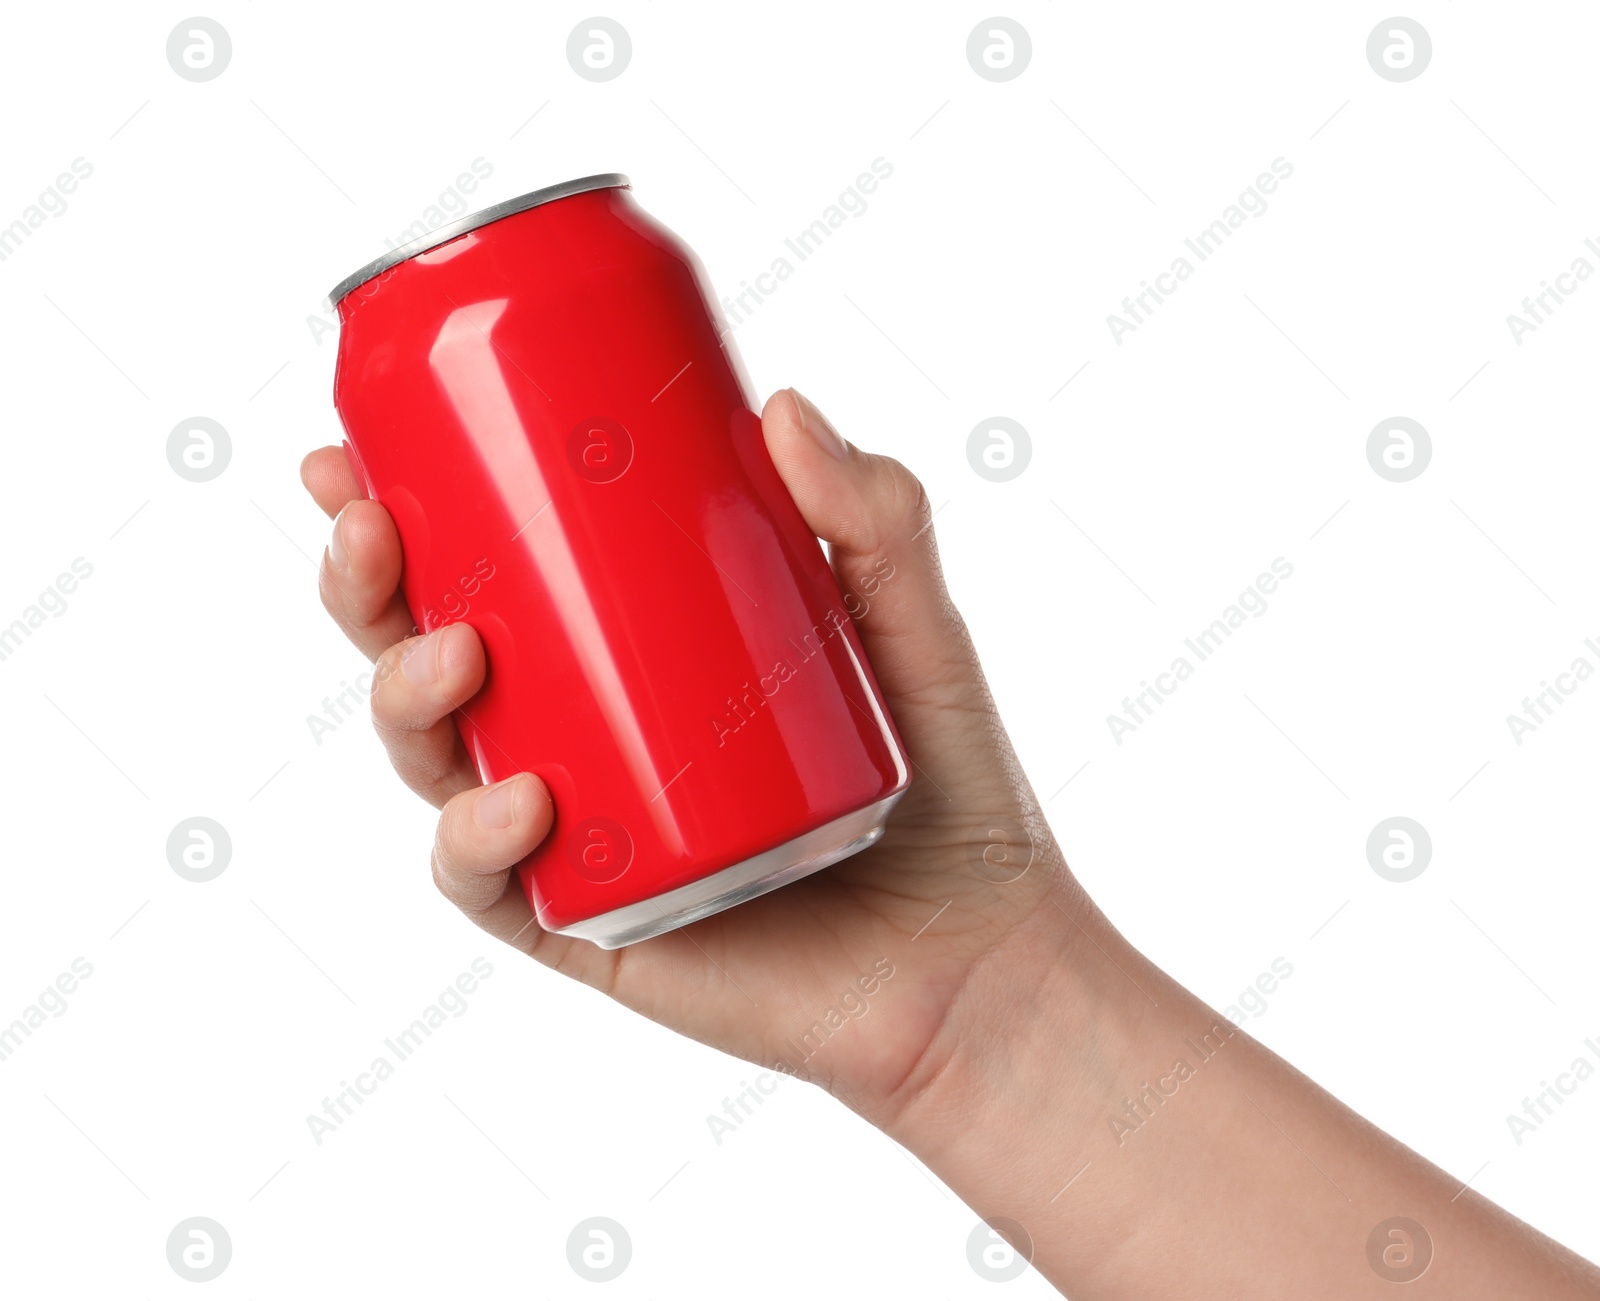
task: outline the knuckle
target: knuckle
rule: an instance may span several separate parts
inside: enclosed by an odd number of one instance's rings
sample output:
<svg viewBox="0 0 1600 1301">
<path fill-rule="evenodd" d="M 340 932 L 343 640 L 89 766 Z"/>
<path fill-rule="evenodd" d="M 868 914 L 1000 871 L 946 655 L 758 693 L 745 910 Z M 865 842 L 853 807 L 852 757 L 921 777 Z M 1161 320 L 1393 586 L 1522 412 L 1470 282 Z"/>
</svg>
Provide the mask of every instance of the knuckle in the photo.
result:
<svg viewBox="0 0 1600 1301">
<path fill-rule="evenodd" d="M 930 522 L 932 517 L 931 501 L 921 480 L 907 468 L 896 461 L 897 472 L 896 481 L 902 515 L 901 524 L 915 531 Z"/>
<path fill-rule="evenodd" d="M 391 646 L 380 654 L 375 662 L 370 697 L 373 716 L 378 723 L 399 724 L 405 720 L 401 710 L 403 703 L 403 677 L 400 672 L 402 660 L 410 642 L 402 641 Z"/>
<path fill-rule="evenodd" d="M 433 882 L 441 895 L 448 899 L 452 896 L 446 872 L 442 865 L 440 851 L 437 840 L 430 854 L 430 869 Z"/>
<path fill-rule="evenodd" d="M 879 456 L 877 469 L 881 495 L 876 507 L 875 550 L 880 550 L 891 540 L 900 542 L 923 533 L 932 519 L 931 501 L 922 482 L 908 467 L 893 457 Z"/>
<path fill-rule="evenodd" d="M 437 807 L 443 807 L 454 792 L 454 769 L 427 745 L 414 743 L 414 733 L 381 722 L 377 724 L 380 737 L 388 752 L 392 767 L 405 785 L 425 801 Z M 445 848 L 455 849 L 455 841 L 443 841 L 444 831 L 442 826 L 436 844 L 442 843 Z"/>
<path fill-rule="evenodd" d="M 318 585 L 318 594 L 325 610 L 337 623 L 343 625 L 345 605 L 344 594 L 339 588 L 330 570 L 327 560 L 325 559 L 319 564 Z"/>
<path fill-rule="evenodd" d="M 454 867 L 459 858 L 459 837 L 455 824 L 459 811 L 447 807 L 440 816 L 430 857 L 430 867 L 434 882 L 441 894 L 453 903 L 459 903 L 458 874 Z"/>
</svg>

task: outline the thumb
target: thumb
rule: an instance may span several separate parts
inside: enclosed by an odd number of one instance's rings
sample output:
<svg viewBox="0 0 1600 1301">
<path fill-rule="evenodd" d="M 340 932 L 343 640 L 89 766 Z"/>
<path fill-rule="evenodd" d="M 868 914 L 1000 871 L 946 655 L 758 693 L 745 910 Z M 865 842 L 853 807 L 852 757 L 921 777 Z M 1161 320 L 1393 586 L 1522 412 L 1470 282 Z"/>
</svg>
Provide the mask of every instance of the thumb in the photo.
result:
<svg viewBox="0 0 1600 1301">
<path fill-rule="evenodd" d="M 890 698 L 917 699 L 929 686 L 987 693 L 969 635 L 947 592 L 937 552 L 928 497 L 919 481 L 905 466 L 890 457 L 864 452 L 848 444 L 816 406 L 793 389 L 784 389 L 770 397 L 761 415 L 768 452 L 807 524 L 829 547 L 832 564 L 881 685 Z"/>
</svg>

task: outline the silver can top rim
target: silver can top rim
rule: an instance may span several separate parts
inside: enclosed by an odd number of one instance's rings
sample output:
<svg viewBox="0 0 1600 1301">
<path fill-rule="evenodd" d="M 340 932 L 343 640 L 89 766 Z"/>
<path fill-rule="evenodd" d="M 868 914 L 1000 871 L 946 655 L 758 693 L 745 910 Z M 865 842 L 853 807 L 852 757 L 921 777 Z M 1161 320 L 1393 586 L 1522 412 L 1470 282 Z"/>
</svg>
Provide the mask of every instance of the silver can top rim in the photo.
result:
<svg viewBox="0 0 1600 1301">
<path fill-rule="evenodd" d="M 587 176 L 545 187 L 490 206 L 456 219 L 417 239 L 397 247 L 368 263 L 342 280 L 330 291 L 329 302 L 334 307 L 353 290 L 403 262 L 478 228 L 543 204 L 589 191 L 610 188 L 631 188 L 631 183 L 626 175 L 617 172 Z"/>
</svg>

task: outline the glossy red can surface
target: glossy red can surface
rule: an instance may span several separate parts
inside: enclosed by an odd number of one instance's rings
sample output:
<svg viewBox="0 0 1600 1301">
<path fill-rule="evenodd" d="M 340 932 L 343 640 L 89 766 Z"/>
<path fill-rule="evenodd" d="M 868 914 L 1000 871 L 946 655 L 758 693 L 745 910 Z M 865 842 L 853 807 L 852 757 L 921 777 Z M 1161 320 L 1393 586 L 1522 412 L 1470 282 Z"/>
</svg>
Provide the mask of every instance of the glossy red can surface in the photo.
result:
<svg viewBox="0 0 1600 1301">
<path fill-rule="evenodd" d="M 489 668 L 485 688 L 459 711 L 459 728 L 485 782 L 530 770 L 549 785 L 557 812 L 553 833 L 518 870 L 541 925 L 614 947 L 683 924 L 805 874 L 872 842 L 909 775 L 903 752 L 854 627 L 852 609 L 771 462 L 741 367 L 722 335 L 702 268 L 684 245 L 640 209 L 621 177 L 616 183 L 550 200 L 480 225 L 393 265 L 342 295 L 335 402 L 366 490 L 393 515 L 404 549 L 403 592 L 420 629 L 467 621 L 483 639 Z"/>
</svg>

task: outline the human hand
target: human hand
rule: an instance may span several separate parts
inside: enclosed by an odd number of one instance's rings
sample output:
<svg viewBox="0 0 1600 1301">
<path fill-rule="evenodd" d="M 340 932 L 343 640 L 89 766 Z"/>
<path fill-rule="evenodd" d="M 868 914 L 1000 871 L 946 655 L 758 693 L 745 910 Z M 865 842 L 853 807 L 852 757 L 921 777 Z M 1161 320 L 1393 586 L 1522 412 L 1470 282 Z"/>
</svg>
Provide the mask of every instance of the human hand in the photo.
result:
<svg viewBox="0 0 1600 1301">
<path fill-rule="evenodd" d="M 811 402 L 788 389 L 772 396 L 762 414 L 767 450 L 811 529 L 827 544 L 842 591 L 870 590 L 857 626 L 914 766 L 914 779 L 877 845 L 817 874 L 675 932 L 615 951 L 539 929 L 512 868 L 546 836 L 555 814 L 547 787 L 531 773 L 482 787 L 452 716 L 484 683 L 485 655 L 475 631 L 463 622 L 418 637 L 399 587 L 403 556 L 395 526 L 382 505 L 365 499 L 340 447 L 313 451 L 301 467 L 305 486 L 336 522 L 319 584 L 325 606 L 355 644 L 378 663 L 371 704 L 376 727 L 402 780 L 442 811 L 432 859 L 434 878 L 444 895 L 489 933 L 673 1029 L 743 1058 L 814 1079 L 875 1123 L 888 1126 L 943 1068 L 952 1049 L 997 1010 L 971 977 L 981 962 L 992 990 L 997 956 L 1049 942 L 1030 920 L 1052 902 L 1082 906 L 1001 725 L 968 634 L 944 587 L 926 494 L 904 465 L 848 446 Z M 875 1012 L 869 1034 L 850 1023 Z M 1012 843 L 991 843 L 996 828 Z"/>
<path fill-rule="evenodd" d="M 774 464 L 812 530 L 827 543 L 844 592 L 878 578 L 857 625 L 914 766 L 914 779 L 876 846 L 781 889 L 684 928 L 613 952 L 539 929 L 512 869 L 549 832 L 554 812 L 545 784 L 528 773 L 482 788 L 451 716 L 485 681 L 484 648 L 465 623 L 418 637 L 398 588 L 402 561 L 397 530 L 381 505 L 365 500 L 339 447 L 312 452 L 301 471 L 312 496 L 337 521 L 320 580 L 325 605 L 355 643 L 376 660 L 373 720 L 403 780 L 443 810 L 433 853 L 433 876 L 446 896 L 493 935 L 671 1028 L 746 1059 L 816 1081 L 917 1154 L 971 1205 L 1005 1215 L 993 1222 L 1063 1293 L 1104 1301 L 1184 1292 L 1198 1297 L 1375 1295 L 1392 1286 L 1369 1265 L 1369 1236 L 1400 1208 L 1425 1217 L 1436 1256 L 1412 1286 L 1418 1296 L 1600 1298 L 1600 1273 L 1365 1121 L 1186 990 L 1119 936 L 1073 881 L 1005 735 L 967 633 L 943 585 L 926 495 L 903 465 L 847 447 L 811 403 L 785 390 L 766 403 L 762 427 Z M 1000 855 L 982 852 L 994 828 L 1015 842 Z M 1170 1093 L 1173 1079 L 1204 1079 Z"/>
</svg>

